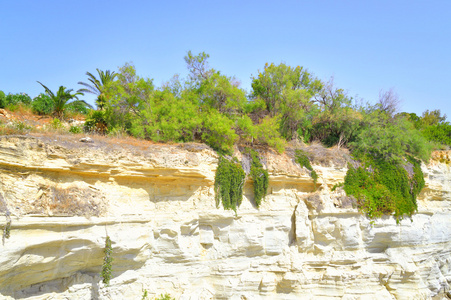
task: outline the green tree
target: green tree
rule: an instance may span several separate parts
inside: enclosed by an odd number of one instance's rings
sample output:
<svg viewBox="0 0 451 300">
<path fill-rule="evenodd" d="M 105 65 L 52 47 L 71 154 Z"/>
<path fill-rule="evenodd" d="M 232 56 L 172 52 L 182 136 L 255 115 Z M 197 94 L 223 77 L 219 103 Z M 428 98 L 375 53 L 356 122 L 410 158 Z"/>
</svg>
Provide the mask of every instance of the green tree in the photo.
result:
<svg viewBox="0 0 451 300">
<path fill-rule="evenodd" d="M 322 82 L 315 78 L 306 70 L 302 67 L 298 66 L 295 68 L 288 66 L 282 63 L 276 66 L 274 63 L 269 64 L 265 64 L 263 72 L 259 72 L 258 75 L 252 78 L 253 97 L 262 99 L 265 102 L 267 111 L 273 116 L 279 112 L 284 102 L 284 91 L 289 90 L 305 90 L 311 94 L 305 97 L 309 98 L 311 97 L 322 88 Z"/>
<path fill-rule="evenodd" d="M 445 122 L 446 118 L 446 114 L 442 116 L 440 110 L 435 110 L 431 111 L 427 110 L 422 113 L 421 122 L 423 126 L 434 125 Z"/>
<path fill-rule="evenodd" d="M 60 86 L 56 94 L 54 93 L 47 87 L 38 81 L 39 84 L 44 87 L 45 91 L 50 98 L 53 104 L 52 114 L 59 119 L 63 119 L 66 111 L 70 105 L 82 105 L 86 106 L 91 107 L 90 105 L 83 100 L 78 100 L 78 95 L 84 95 L 78 92 L 76 93 L 72 93 L 73 89 L 68 89 L 64 86 Z"/>
<path fill-rule="evenodd" d="M 369 155 L 374 158 L 381 159 L 388 161 L 397 162 L 401 161 L 407 153 L 425 161 L 429 159 L 432 146 L 418 130 L 416 130 L 412 123 L 402 116 L 396 117 L 392 117 L 387 113 L 379 109 L 374 109 L 369 111 L 365 114 L 360 128 L 355 140 L 351 144 L 353 153 L 359 156 Z"/>
<path fill-rule="evenodd" d="M 123 67 L 119 68 L 117 75 L 117 80 L 111 81 L 104 87 L 104 93 L 106 101 L 105 106 L 105 120 L 108 128 L 123 129 L 129 132 L 133 123 L 137 125 L 139 120 L 142 124 L 147 125 L 148 121 L 141 112 L 148 109 L 155 90 L 152 79 L 146 78 L 142 78 L 136 75 L 136 70 L 134 65 L 126 63 Z"/>
<path fill-rule="evenodd" d="M 210 69 L 208 62 L 209 54 L 202 52 L 197 55 L 193 55 L 192 51 L 188 51 L 187 55 L 184 58 L 188 68 L 189 72 L 189 78 L 190 82 L 196 84 L 200 83 L 204 80 L 208 79 L 212 74 L 212 69 Z"/>
<path fill-rule="evenodd" d="M 103 110 L 106 104 L 105 88 L 110 82 L 114 81 L 118 74 L 109 70 L 105 71 L 100 70 L 97 68 L 98 75 L 100 76 L 98 80 L 92 73 L 88 72 L 86 74 L 90 83 L 78 82 L 78 84 L 85 86 L 76 92 L 85 93 L 89 93 L 97 95 L 96 104 L 99 110 Z"/>
<path fill-rule="evenodd" d="M 52 114 L 54 108 L 53 107 L 54 104 L 51 98 L 47 95 L 43 93 L 42 93 L 35 97 L 32 101 L 32 109 L 34 113 L 41 115 L 48 115 Z"/>
</svg>

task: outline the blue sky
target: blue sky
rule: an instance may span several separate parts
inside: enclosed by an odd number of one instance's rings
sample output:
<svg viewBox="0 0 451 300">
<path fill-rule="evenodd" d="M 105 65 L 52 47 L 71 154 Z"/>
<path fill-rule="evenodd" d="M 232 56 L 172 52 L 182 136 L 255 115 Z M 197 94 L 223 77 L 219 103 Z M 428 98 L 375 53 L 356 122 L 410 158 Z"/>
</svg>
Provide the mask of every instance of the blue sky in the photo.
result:
<svg viewBox="0 0 451 300">
<path fill-rule="evenodd" d="M 451 118 L 451 76 L 451 1 L 398 1 L 394 0 L 362 1 L 195 1 L 86 1 L 54 0 L 0 1 L 0 89 L 7 93 L 25 92 L 33 97 L 44 91 L 37 79 L 54 91 L 61 85 L 75 89 L 79 88 L 78 81 L 87 81 L 86 71 L 94 73 L 96 68 L 114 70 L 128 62 L 133 62 L 139 76 L 153 78 L 157 87 L 175 74 L 187 75 L 183 58 L 188 50 L 210 53 L 210 65 L 225 74 L 238 78 L 246 90 L 250 90 L 251 76 L 263 68 L 265 62 L 284 63 L 294 66 L 301 65 L 321 79 L 327 80 L 333 75 L 336 86 L 347 90 L 349 94 L 373 103 L 377 100 L 380 90 L 394 89 L 402 101 L 401 110 L 420 114 L 427 109 L 439 109 Z M 86 100 L 92 103 L 94 98 L 87 95 Z"/>
</svg>

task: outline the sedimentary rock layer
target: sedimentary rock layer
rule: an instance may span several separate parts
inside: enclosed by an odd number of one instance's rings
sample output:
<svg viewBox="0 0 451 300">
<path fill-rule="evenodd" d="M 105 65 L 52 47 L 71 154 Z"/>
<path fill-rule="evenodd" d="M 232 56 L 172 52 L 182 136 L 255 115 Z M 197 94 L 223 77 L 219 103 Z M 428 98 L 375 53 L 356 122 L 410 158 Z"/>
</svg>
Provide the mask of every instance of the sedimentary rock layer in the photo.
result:
<svg viewBox="0 0 451 300">
<path fill-rule="evenodd" d="M 422 165 L 427 185 L 418 199 L 418 213 L 397 223 L 393 217 L 371 220 L 362 215 L 340 189 L 331 193 L 332 185 L 342 182 L 347 170 L 345 160 L 339 163 L 328 161 L 313 166 L 319 176 L 317 190 L 307 171 L 296 164 L 288 151 L 281 155 L 268 151 L 259 151 L 270 174 L 269 193 L 258 210 L 253 203 L 252 180 L 246 180 L 243 202 L 236 214 L 216 206 L 213 187 L 218 155 L 204 145 L 152 145 L 139 149 L 96 141 L 89 145 L 64 140 L 15 136 L 0 138 L 0 227 L 5 228 L 10 217 L 10 237 L 0 245 L 0 297 L 12 299 L 141 299 L 145 290 L 150 298 L 166 292 L 177 299 L 428 299 L 448 292 L 451 281 L 451 172 L 449 164 L 432 160 L 428 165 Z M 106 235 L 113 241 L 113 278 L 107 287 L 99 276 L 103 260 Z M 324 155 L 339 156 L 344 154 L 336 149 Z M 237 149 L 236 156 L 245 158 Z"/>
</svg>

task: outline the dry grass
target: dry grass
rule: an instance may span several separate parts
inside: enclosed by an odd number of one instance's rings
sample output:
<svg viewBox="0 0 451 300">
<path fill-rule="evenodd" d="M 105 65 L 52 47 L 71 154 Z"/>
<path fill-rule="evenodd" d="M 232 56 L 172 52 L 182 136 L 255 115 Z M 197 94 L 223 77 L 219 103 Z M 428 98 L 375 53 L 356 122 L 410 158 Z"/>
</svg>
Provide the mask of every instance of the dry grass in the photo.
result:
<svg viewBox="0 0 451 300">
<path fill-rule="evenodd" d="M 336 167 L 341 168 L 346 167 L 347 163 L 352 161 L 349 150 L 343 147 L 339 148 L 335 146 L 330 148 L 327 148 L 319 142 L 314 141 L 310 144 L 294 143 L 296 144 L 290 143 L 290 147 L 287 148 L 286 153 L 294 159 L 295 154 L 295 150 L 299 149 L 303 151 L 308 157 L 312 165 L 318 165 L 328 167 Z"/>
<path fill-rule="evenodd" d="M 33 206 L 28 213 L 40 213 L 52 215 L 75 216 L 83 216 L 88 217 L 95 216 L 99 216 L 105 212 L 106 208 L 104 197 L 97 191 L 86 188 L 82 188 L 74 186 L 66 188 L 55 186 L 51 187 L 41 186 L 42 193 L 40 197 L 33 202 Z"/>
</svg>

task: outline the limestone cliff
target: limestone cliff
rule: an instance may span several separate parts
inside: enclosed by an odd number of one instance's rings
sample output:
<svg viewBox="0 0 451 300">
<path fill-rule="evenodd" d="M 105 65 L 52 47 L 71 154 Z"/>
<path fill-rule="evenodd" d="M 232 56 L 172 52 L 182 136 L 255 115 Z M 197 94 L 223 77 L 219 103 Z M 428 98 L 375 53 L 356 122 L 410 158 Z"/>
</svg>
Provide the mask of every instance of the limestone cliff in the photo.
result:
<svg viewBox="0 0 451 300">
<path fill-rule="evenodd" d="M 449 291 L 451 279 L 451 165 L 437 159 L 422 167 L 427 184 L 418 200 L 418 213 L 396 224 L 395 218 L 387 217 L 372 221 L 359 213 L 342 191 L 330 192 L 335 183 L 343 181 L 346 171 L 346 155 L 336 150 L 308 148 L 316 158 L 312 164 L 319 176 L 316 192 L 308 171 L 295 164 L 290 152 L 280 155 L 269 151 L 261 152 L 270 175 L 269 193 L 258 210 L 253 204 L 252 181 L 246 181 L 244 200 L 237 213 L 216 208 L 213 187 L 218 155 L 206 146 L 194 144 L 176 145 L 147 145 L 140 148 L 97 140 L 93 143 L 73 142 L 61 137 L 56 138 L 12 136 L 0 138 L 0 225 L 3 229 L 11 219 L 10 236 L 0 247 L 0 297 L 10 299 L 141 299 L 146 289 L 150 298 L 167 292 L 177 299 L 429 299 L 443 296 Z M 103 259 L 103 251 L 107 234 L 113 242 L 113 278 L 109 286 L 104 286 L 99 275 Z"/>
</svg>

